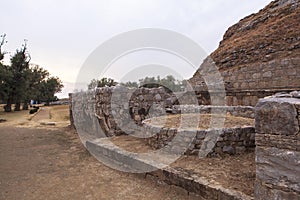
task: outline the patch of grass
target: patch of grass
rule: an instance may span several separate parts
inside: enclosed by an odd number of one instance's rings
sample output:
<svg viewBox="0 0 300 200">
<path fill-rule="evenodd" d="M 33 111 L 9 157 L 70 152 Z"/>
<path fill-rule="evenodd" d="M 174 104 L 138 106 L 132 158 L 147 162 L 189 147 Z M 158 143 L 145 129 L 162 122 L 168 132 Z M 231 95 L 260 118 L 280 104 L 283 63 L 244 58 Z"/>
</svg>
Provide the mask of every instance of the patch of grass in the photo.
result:
<svg viewBox="0 0 300 200">
<path fill-rule="evenodd" d="M 65 121 L 69 121 L 69 106 L 67 105 L 56 105 L 54 106 L 50 106 L 50 110 L 49 114 L 50 119 L 52 119 L 52 121 L 56 121 L 60 122 Z"/>
<path fill-rule="evenodd" d="M 20 123 L 25 123 L 29 119 L 31 115 L 29 114 L 28 110 L 15 111 L 9 112 L 4 112 L 4 110 L 2 109 L 0 109 L 0 118 L 3 119 L 7 120 L 1 123 L 0 122 L 0 126 L 14 125 L 18 125 Z"/>
</svg>

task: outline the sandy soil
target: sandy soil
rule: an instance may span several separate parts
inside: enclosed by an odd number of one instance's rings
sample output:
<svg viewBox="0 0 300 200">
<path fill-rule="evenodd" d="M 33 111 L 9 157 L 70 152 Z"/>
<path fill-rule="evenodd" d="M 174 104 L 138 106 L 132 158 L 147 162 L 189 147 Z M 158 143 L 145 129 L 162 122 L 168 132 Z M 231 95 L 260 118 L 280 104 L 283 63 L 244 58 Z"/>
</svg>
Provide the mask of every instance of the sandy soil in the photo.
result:
<svg viewBox="0 0 300 200">
<path fill-rule="evenodd" d="M 207 180 L 212 180 L 218 183 L 226 188 L 228 188 L 240 191 L 250 196 L 254 196 L 255 169 L 255 156 L 254 151 L 250 153 L 245 153 L 241 155 L 236 155 L 232 156 L 228 155 L 222 157 L 214 158 L 207 158 L 203 159 L 195 156 L 184 156 L 171 165 L 172 167 L 177 168 L 181 168 L 193 174 L 197 174 L 199 176 L 207 178 Z"/>
<path fill-rule="evenodd" d="M 84 148 L 74 131 L 65 127 L 61 127 L 62 124 L 48 125 L 41 125 L 40 122 L 58 122 L 53 113 L 53 108 L 47 108 L 45 107 L 34 117 L 30 120 L 26 119 L 27 113 L 18 113 L 18 117 L 10 120 L 0 125 L 0 199 L 10 200 L 17 199 L 26 199 L 30 200 L 39 199 L 72 199 L 76 200 L 89 199 L 127 199 L 131 200 L 138 199 L 198 199 L 200 198 L 192 194 L 188 195 L 186 191 L 177 187 L 167 185 L 137 174 L 130 174 L 116 171 L 105 166 L 93 158 Z"/>
<path fill-rule="evenodd" d="M 166 118 L 165 116 L 161 117 L 157 117 L 146 120 L 144 121 L 147 123 L 158 126 L 162 127 L 173 128 L 179 128 L 180 125 L 182 129 L 183 128 L 206 129 L 208 129 L 210 126 L 215 127 L 224 127 L 229 128 L 234 126 L 236 127 L 249 126 L 253 126 L 254 124 L 254 119 L 241 117 L 236 117 L 229 114 L 225 115 L 227 116 L 222 117 L 218 115 L 206 114 L 175 114 L 173 115 L 168 115 Z M 224 120 L 224 124 L 218 124 L 223 120 Z M 215 124 L 213 123 L 216 122 Z"/>
</svg>

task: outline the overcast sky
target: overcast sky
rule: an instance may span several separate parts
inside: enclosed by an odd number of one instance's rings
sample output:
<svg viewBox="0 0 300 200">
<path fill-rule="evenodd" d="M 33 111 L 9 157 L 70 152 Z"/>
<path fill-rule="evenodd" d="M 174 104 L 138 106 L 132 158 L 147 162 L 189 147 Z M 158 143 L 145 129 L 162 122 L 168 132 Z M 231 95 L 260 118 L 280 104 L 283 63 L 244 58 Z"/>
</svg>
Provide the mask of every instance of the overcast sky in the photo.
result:
<svg viewBox="0 0 300 200">
<path fill-rule="evenodd" d="M 128 31 L 141 28 L 159 28 L 171 30 L 185 35 L 199 44 L 208 54 L 217 48 L 218 44 L 228 27 L 236 23 L 241 19 L 250 14 L 257 12 L 272 1 L 270 0 L 189 0 L 184 1 L 174 0 L 87 0 L 83 1 L 73 0 L 7 0 L 1 2 L 0 23 L 0 34 L 6 33 L 8 42 L 3 49 L 14 54 L 16 48 L 20 48 L 24 39 L 28 39 L 28 48 L 32 58 L 32 63 L 37 64 L 46 69 L 53 75 L 58 76 L 65 82 L 74 83 L 80 68 L 90 53 L 102 43 L 115 35 Z M 192 76 L 193 71 L 184 73 L 185 78 Z M 67 90 L 70 90 L 70 84 L 67 84 Z M 114 73 L 108 75 L 115 78 Z M 6 56 L 7 61 L 10 56 Z"/>
</svg>

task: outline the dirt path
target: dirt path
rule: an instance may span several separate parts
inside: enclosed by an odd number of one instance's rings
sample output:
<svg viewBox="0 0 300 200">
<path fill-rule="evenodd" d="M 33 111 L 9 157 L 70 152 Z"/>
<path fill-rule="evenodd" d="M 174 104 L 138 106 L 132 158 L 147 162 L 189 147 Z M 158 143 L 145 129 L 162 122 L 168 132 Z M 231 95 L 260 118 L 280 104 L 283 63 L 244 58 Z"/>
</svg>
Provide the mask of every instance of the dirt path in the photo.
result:
<svg viewBox="0 0 300 200">
<path fill-rule="evenodd" d="M 31 121 L 36 122 L 40 122 L 45 120 L 49 120 L 50 108 L 48 107 L 41 107 L 37 114 L 31 119 Z"/>
<path fill-rule="evenodd" d="M 187 192 L 179 188 L 159 183 L 141 175 L 124 173 L 113 170 L 96 161 L 84 148 L 74 132 L 66 128 L 57 128 L 57 130 L 36 129 L 9 127 L 0 127 L 0 200 L 39 199 L 70 199 L 74 200 L 93 199 L 127 199 L 131 200 L 136 199 L 198 199 L 197 197 L 187 195 Z"/>
</svg>

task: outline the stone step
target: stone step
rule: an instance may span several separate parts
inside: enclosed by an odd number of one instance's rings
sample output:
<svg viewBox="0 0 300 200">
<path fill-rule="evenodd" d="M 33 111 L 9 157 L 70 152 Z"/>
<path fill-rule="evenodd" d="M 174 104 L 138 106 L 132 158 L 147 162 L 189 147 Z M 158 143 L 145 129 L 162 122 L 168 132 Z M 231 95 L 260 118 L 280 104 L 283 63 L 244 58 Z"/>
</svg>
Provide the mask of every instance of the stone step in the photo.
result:
<svg viewBox="0 0 300 200">
<path fill-rule="evenodd" d="M 170 185 L 174 185 L 182 188 L 188 191 L 199 195 L 201 199 L 232 200 L 252 200 L 253 198 L 241 192 L 231 189 L 225 188 L 216 182 L 211 180 L 207 180 L 206 178 L 197 176 L 197 174 L 193 174 L 181 168 L 174 168 L 167 165 L 168 162 L 165 155 L 163 160 L 152 156 L 148 157 L 144 156 L 147 154 L 140 154 L 128 152 L 119 148 L 110 142 L 109 138 L 103 138 L 90 141 L 86 141 L 86 146 L 90 153 L 98 159 L 98 160 L 112 168 L 126 172 L 139 173 L 143 173 L 147 176 L 152 176 Z"/>
</svg>

